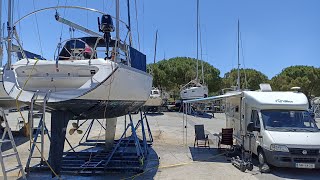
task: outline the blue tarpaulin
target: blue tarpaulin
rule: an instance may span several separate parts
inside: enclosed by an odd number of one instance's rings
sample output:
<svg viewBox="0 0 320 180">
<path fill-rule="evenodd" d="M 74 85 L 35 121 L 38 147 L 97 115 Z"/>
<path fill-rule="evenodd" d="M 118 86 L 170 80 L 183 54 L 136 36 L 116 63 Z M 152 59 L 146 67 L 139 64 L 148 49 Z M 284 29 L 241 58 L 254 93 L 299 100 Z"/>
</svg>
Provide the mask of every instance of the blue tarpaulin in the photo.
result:
<svg viewBox="0 0 320 180">
<path fill-rule="evenodd" d="M 131 47 L 130 48 L 130 53 L 131 63 L 131 67 L 138 69 L 142 71 L 146 72 L 146 55 L 135 49 Z"/>
<path fill-rule="evenodd" d="M 24 54 L 26 55 L 26 58 L 35 59 L 46 60 L 45 58 L 40 55 L 24 50 Z M 13 48 L 14 50 L 17 54 L 19 60 L 23 59 L 23 55 L 22 54 L 19 46 L 13 44 Z"/>
<path fill-rule="evenodd" d="M 28 51 L 24 50 L 24 52 L 27 58 L 33 59 L 37 59 L 44 60 L 46 59 L 40 55 L 32 53 Z M 22 53 L 20 52 L 21 51 L 17 52 L 17 55 L 19 59 L 23 59 Z"/>
</svg>

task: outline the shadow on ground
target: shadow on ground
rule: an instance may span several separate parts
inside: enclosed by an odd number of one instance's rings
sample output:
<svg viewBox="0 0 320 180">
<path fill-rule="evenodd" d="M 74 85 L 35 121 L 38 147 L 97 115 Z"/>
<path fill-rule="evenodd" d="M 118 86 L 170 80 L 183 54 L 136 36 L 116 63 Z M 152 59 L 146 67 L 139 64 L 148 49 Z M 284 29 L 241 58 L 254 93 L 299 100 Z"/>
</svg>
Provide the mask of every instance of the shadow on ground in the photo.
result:
<svg viewBox="0 0 320 180">
<path fill-rule="evenodd" d="M 213 118 L 212 114 L 206 113 L 198 112 L 193 114 L 194 117 L 198 117 L 208 119 L 212 119 Z"/>
<path fill-rule="evenodd" d="M 271 173 L 272 174 L 277 177 L 285 179 L 295 179 L 312 180 L 319 179 L 320 175 L 320 173 L 319 169 L 303 169 L 285 168 L 281 168 L 273 167 Z"/>
<path fill-rule="evenodd" d="M 266 179 L 270 179 L 270 175 L 275 177 L 273 179 L 277 178 L 282 179 L 297 179 L 310 180 L 314 180 L 319 179 L 320 175 L 320 173 L 319 169 L 304 169 L 290 168 L 286 168 L 272 167 L 270 173 L 261 173 L 258 171 L 259 167 L 258 157 L 255 154 L 252 158 L 252 162 L 253 164 L 256 169 L 256 173 L 253 174 L 257 175 L 258 179 L 262 179 L 262 180 Z"/>
<path fill-rule="evenodd" d="M 149 149 L 149 154 L 147 162 L 145 171 L 141 173 L 126 172 L 120 171 L 122 172 L 110 172 L 103 174 L 77 174 L 77 172 L 72 173 L 68 172 L 66 175 L 66 173 L 62 173 L 61 177 L 62 179 L 75 180 L 85 180 L 92 179 L 96 180 L 115 179 L 153 179 L 156 174 L 158 170 L 159 164 L 159 158 L 157 154 L 152 148 Z M 35 180 L 52 179 L 51 177 L 51 173 L 50 171 L 42 172 L 44 171 L 40 171 L 38 172 L 31 172 L 28 176 L 28 180 Z"/>
<path fill-rule="evenodd" d="M 29 141 L 29 138 L 24 136 L 18 131 L 12 131 L 12 132 L 16 146 L 18 147 L 18 146 L 23 144 L 28 141 Z M 6 142 L 1 145 L 1 149 L 3 152 L 8 150 L 12 149 L 12 146 L 10 142 Z M 6 135 L 5 139 L 9 139 L 8 135 Z M 0 136 L 1 138 L 3 134 L 1 132 Z"/>
<path fill-rule="evenodd" d="M 146 115 L 151 116 L 161 116 L 165 114 L 161 112 L 149 112 L 147 113 L 146 114 Z"/>
<path fill-rule="evenodd" d="M 192 156 L 193 161 L 206 162 L 223 162 L 228 163 L 227 159 L 224 154 L 225 154 L 225 151 L 222 151 L 216 148 L 206 148 L 200 147 L 202 148 L 194 147 L 189 147 L 190 152 Z"/>
</svg>

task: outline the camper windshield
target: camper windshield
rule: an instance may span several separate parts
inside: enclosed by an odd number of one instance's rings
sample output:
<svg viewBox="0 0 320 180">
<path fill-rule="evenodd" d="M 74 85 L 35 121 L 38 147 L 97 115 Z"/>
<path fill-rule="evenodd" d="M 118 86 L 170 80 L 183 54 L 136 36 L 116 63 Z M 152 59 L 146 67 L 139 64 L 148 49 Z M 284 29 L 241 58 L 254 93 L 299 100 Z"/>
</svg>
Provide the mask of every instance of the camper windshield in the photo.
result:
<svg viewBox="0 0 320 180">
<path fill-rule="evenodd" d="M 314 119 L 313 119 L 307 111 L 303 111 L 283 110 L 261 110 L 261 114 L 264 126 L 264 128 L 268 130 L 283 131 L 311 131 L 311 132 L 315 131 L 319 131 Z"/>
</svg>

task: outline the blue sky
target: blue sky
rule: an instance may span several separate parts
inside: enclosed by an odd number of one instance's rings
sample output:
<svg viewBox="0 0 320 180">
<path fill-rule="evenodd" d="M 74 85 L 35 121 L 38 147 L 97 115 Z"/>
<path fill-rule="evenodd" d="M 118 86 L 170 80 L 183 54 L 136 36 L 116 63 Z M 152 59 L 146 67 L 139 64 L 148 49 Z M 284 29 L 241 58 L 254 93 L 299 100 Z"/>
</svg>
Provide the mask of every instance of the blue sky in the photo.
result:
<svg viewBox="0 0 320 180">
<path fill-rule="evenodd" d="M 242 46 L 241 64 L 247 67 L 256 69 L 264 73 L 270 78 L 279 73 L 283 68 L 293 65 L 307 65 L 320 66 L 320 1 L 316 0 L 258 0 L 200 0 L 200 9 L 203 52 L 203 59 L 221 71 L 220 76 L 231 69 L 236 67 L 237 61 L 237 20 L 240 19 L 240 26 Z M 138 6 L 138 19 L 141 51 L 146 54 L 148 63 L 153 62 L 154 35 L 156 30 L 159 29 L 157 60 L 179 56 L 196 57 L 196 0 L 137 0 Z M 61 25 L 56 22 L 53 17 L 55 11 L 36 15 L 40 32 L 41 45 L 44 56 L 52 59 L 61 31 Z M 34 16 L 21 23 L 18 29 L 26 49 L 40 53 L 40 48 L 38 32 L 36 26 L 36 20 Z M 56 6 L 58 1 L 48 0 L 34 0 L 35 7 L 32 0 L 15 1 L 15 19 L 33 10 L 48 6 Z M 86 6 L 114 14 L 114 1 L 90 0 L 68 0 L 66 5 L 73 5 Z M 66 10 L 59 10 L 60 14 L 67 18 L 80 22 L 93 28 L 96 28 L 96 15 L 90 15 L 76 11 Z M 131 0 L 132 27 L 134 34 L 134 43 L 137 48 L 137 27 L 134 9 L 134 0 Z M 120 0 L 123 20 L 127 19 L 125 0 Z M 64 27 L 62 38 L 69 38 L 68 29 Z M 60 5 L 64 5 L 66 1 L 60 0 Z"/>
</svg>

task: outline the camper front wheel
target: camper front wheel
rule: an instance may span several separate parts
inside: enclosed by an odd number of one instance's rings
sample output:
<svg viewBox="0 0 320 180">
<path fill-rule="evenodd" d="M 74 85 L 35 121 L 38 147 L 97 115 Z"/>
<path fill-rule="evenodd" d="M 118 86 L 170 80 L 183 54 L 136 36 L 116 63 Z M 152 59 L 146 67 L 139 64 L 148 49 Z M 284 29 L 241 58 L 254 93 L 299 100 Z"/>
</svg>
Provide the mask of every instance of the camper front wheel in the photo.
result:
<svg viewBox="0 0 320 180">
<path fill-rule="evenodd" d="M 258 150 L 258 155 L 259 165 L 259 169 L 261 173 L 266 173 L 270 172 L 270 168 L 267 163 L 263 150 L 259 149 L 261 150 Z"/>
</svg>

